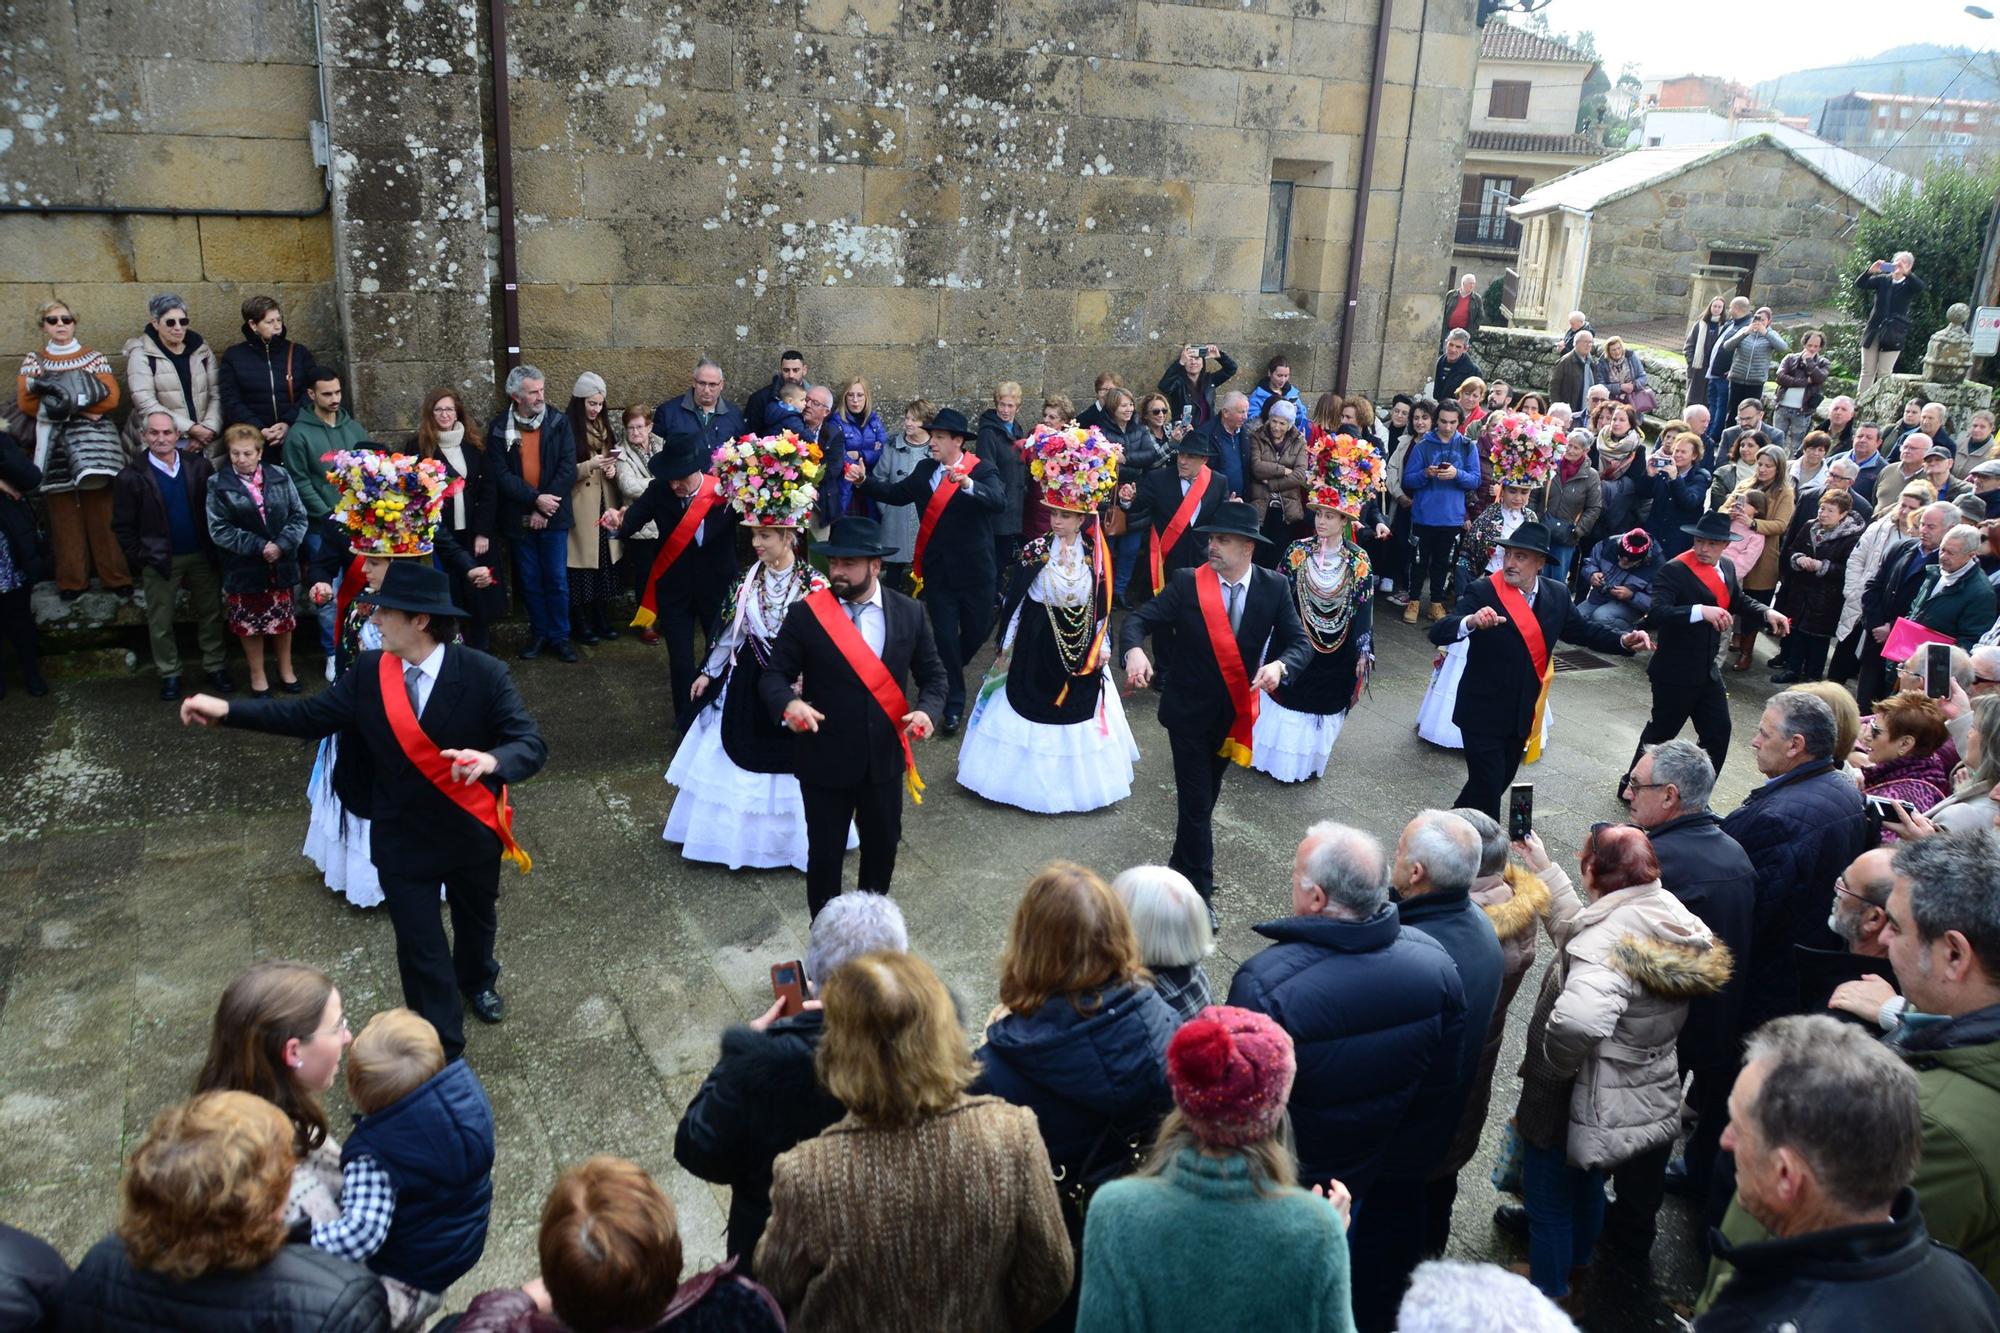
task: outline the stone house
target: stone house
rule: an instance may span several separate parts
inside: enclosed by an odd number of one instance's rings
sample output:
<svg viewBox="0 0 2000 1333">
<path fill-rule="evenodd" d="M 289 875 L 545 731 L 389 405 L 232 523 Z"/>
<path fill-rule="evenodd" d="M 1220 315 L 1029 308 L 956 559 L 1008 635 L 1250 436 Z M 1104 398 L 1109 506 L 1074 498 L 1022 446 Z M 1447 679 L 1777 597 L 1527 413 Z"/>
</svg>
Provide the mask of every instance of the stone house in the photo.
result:
<svg viewBox="0 0 2000 1333">
<path fill-rule="evenodd" d="M 1732 276 L 1739 290 L 1782 314 L 1832 305 L 1843 282 L 1839 266 L 1846 248 L 1838 239 L 1861 210 L 1875 208 L 1816 161 L 1769 135 L 1757 134 L 1733 142 L 1634 149 L 1540 185 L 1509 211 L 1523 227 L 1515 324 L 1559 330 L 1573 309 L 1585 310 L 1598 328 L 1686 317 L 1698 277 L 1722 271 Z"/>
</svg>

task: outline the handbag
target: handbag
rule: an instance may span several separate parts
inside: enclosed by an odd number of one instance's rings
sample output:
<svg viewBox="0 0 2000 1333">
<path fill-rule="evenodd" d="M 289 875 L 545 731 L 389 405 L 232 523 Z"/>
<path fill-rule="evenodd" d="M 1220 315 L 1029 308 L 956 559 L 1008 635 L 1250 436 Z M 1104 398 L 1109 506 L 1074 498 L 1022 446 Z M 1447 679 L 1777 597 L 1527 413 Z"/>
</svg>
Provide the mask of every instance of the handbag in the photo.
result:
<svg viewBox="0 0 2000 1333">
<path fill-rule="evenodd" d="M 1499 1192 L 1520 1195 L 1523 1188 L 1524 1146 L 1514 1119 L 1510 1118 L 1505 1124 L 1498 1148 L 1497 1159 L 1489 1174 L 1490 1183 Z"/>
<path fill-rule="evenodd" d="M 1657 397 L 1653 390 L 1646 386 L 1636 386 L 1631 392 L 1629 402 L 1634 411 L 1643 415 L 1653 413 L 1657 407 Z"/>
</svg>

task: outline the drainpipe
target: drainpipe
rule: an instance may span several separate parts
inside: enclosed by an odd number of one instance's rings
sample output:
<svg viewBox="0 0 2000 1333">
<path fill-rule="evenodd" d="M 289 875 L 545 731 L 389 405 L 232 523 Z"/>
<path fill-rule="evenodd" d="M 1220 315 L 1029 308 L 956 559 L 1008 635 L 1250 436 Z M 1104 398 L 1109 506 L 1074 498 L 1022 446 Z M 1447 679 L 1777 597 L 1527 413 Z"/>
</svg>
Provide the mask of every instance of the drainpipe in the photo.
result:
<svg viewBox="0 0 2000 1333">
<path fill-rule="evenodd" d="M 514 182 L 511 147 L 511 123 L 508 88 L 505 0 L 489 0 L 489 38 L 492 56 L 492 86 L 494 110 L 497 203 L 499 231 L 499 271 L 506 371 L 521 364 L 521 345 L 516 248 Z"/>
<path fill-rule="evenodd" d="M 1347 390 L 1356 319 L 1373 167 L 1376 150 L 1391 23 L 1391 0 L 1380 0 L 1374 57 L 1357 186 L 1345 286 L 1345 303 L 1342 313 L 1334 392 L 1344 395 Z"/>
</svg>

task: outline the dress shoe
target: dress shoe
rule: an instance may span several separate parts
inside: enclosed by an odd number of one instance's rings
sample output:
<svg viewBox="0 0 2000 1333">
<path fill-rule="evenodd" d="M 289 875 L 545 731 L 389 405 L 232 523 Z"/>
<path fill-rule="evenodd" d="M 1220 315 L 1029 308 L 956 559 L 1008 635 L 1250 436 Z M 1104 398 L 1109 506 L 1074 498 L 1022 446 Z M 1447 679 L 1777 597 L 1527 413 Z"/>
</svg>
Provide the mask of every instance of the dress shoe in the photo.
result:
<svg viewBox="0 0 2000 1333">
<path fill-rule="evenodd" d="M 467 997 L 469 1006 L 476 1017 L 487 1024 L 499 1024 L 504 1018 L 504 1002 L 498 992 L 490 987 Z"/>
<path fill-rule="evenodd" d="M 208 673 L 206 679 L 209 686 L 222 694 L 227 695 L 235 693 L 236 685 L 226 670 L 218 669 Z"/>
<path fill-rule="evenodd" d="M 1402 620 L 1407 624 L 1417 624 L 1421 612 L 1419 602 L 1408 600 L 1403 605 Z"/>
<path fill-rule="evenodd" d="M 596 631 L 600 640 L 608 642 L 618 640 L 622 635 L 622 631 L 615 626 L 607 624 L 600 624 Z"/>
<path fill-rule="evenodd" d="M 302 693 L 303 687 L 302 682 L 296 679 L 286 680 L 280 679 L 279 686 L 285 693 L 295 695 Z"/>
<path fill-rule="evenodd" d="M 1523 1204 L 1506 1203 L 1496 1207 L 1493 1216 L 1493 1223 L 1496 1230 L 1521 1239 L 1528 1238 L 1530 1227 L 1528 1212 Z"/>
<path fill-rule="evenodd" d="M 561 661 L 567 663 L 575 663 L 579 661 L 579 655 L 569 640 L 563 640 L 555 643 L 552 649 L 555 656 Z"/>
<path fill-rule="evenodd" d="M 647 627 L 639 631 L 638 636 L 640 642 L 650 646 L 657 646 L 662 642 L 660 634 L 654 629 Z"/>
<path fill-rule="evenodd" d="M 36 671 L 31 670 L 26 679 L 26 691 L 30 697 L 42 697 L 48 695 L 50 687 L 44 678 Z"/>
<path fill-rule="evenodd" d="M 1444 619 L 1447 613 L 1446 607 L 1442 603 L 1433 602 L 1428 605 L 1427 616 L 1430 621 L 1435 622 Z"/>
<path fill-rule="evenodd" d="M 267 699 L 271 697 L 271 690 L 268 688 L 261 689 L 253 687 L 249 692 L 249 698 L 254 699 Z"/>
<path fill-rule="evenodd" d="M 598 636 L 587 627 L 579 626 L 572 629 L 572 637 L 574 641 L 589 646 L 595 645 L 599 640 Z"/>
<path fill-rule="evenodd" d="M 962 721 L 962 710 L 958 708 L 947 708 L 940 727 L 941 734 L 947 736 L 955 735 L 959 731 Z"/>
<path fill-rule="evenodd" d="M 178 701 L 182 696 L 182 689 L 181 678 L 178 674 L 162 677 L 158 696 L 165 701 Z"/>
<path fill-rule="evenodd" d="M 518 654 L 519 660 L 533 660 L 539 657 L 549 645 L 545 639 L 536 636 Z"/>
</svg>

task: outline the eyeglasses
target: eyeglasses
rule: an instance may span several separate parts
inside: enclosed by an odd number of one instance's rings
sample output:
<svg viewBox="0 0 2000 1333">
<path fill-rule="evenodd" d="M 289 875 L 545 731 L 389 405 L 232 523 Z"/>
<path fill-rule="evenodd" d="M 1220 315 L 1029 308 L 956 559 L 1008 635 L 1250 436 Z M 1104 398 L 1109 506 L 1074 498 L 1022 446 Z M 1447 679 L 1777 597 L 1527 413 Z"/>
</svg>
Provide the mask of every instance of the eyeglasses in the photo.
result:
<svg viewBox="0 0 2000 1333">
<path fill-rule="evenodd" d="M 163 327 L 175 328 L 183 328 L 189 326 L 190 320 L 184 317 L 179 319 L 163 319 L 160 322 Z"/>
<path fill-rule="evenodd" d="M 76 322 L 74 315 L 60 315 L 52 314 L 44 317 L 43 322 L 50 325 L 72 325 Z"/>
<path fill-rule="evenodd" d="M 1634 792 L 1649 790 L 1664 789 L 1674 784 L 1659 782 L 1641 782 L 1627 780 L 1627 790 Z"/>
<path fill-rule="evenodd" d="M 1870 906 L 1882 906 L 1875 899 L 1864 893 L 1857 892 L 1849 888 L 1843 874 L 1836 877 L 1833 886 L 1838 894 L 1854 898 L 1861 902 Z"/>
<path fill-rule="evenodd" d="M 1170 409 L 1164 407 L 1148 408 L 1148 415 L 1154 415 L 1163 416 L 1170 415 Z"/>
<path fill-rule="evenodd" d="M 316 1031 L 311 1035 L 311 1039 L 316 1039 L 341 1035 L 349 1035 L 351 1031 L 348 1020 L 343 1015 L 340 1021 L 332 1028 L 324 1032 Z"/>
</svg>

